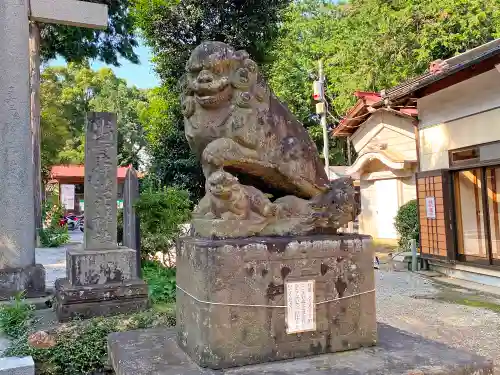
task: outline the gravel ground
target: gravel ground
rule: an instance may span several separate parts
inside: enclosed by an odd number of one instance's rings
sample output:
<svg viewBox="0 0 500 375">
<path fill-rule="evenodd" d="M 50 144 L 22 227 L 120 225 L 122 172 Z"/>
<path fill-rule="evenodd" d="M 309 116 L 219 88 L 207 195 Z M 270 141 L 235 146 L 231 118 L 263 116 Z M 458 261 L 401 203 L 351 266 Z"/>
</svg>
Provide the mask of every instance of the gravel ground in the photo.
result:
<svg viewBox="0 0 500 375">
<path fill-rule="evenodd" d="M 375 270 L 377 287 L 377 307 L 378 321 L 389 324 L 403 330 L 412 332 L 433 340 L 444 343 L 452 347 L 462 348 L 494 360 L 496 367 L 496 374 L 500 374 L 500 314 L 487 309 L 462 305 L 438 300 L 433 298 L 448 292 L 461 295 L 459 290 L 451 287 L 445 287 L 435 284 L 428 278 L 408 272 L 399 272 L 379 270 Z"/>
</svg>

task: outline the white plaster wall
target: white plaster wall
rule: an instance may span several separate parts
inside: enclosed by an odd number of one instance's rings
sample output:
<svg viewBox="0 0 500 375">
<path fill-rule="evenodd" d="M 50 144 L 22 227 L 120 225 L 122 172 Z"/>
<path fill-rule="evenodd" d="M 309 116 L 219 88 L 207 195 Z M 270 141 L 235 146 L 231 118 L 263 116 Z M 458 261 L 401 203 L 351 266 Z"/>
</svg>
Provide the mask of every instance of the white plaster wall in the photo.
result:
<svg viewBox="0 0 500 375">
<path fill-rule="evenodd" d="M 351 137 L 352 144 L 358 154 L 362 150 L 369 140 L 373 138 L 380 129 L 377 128 L 378 125 L 383 124 L 382 119 L 382 112 L 380 111 L 371 115 L 359 128 Z"/>
<path fill-rule="evenodd" d="M 401 193 L 400 202 L 400 206 L 408 202 L 417 198 L 416 193 L 416 187 L 415 178 L 413 175 L 412 177 L 400 179 L 400 189 Z"/>
<path fill-rule="evenodd" d="M 416 151 L 414 127 L 412 119 L 399 116 L 387 111 L 379 111 L 374 114 L 355 132 L 351 138 L 354 147 L 358 153 L 362 153 L 365 149 L 371 145 L 386 144 L 388 150 L 397 152 L 403 155 L 409 160 L 416 160 Z"/>
<path fill-rule="evenodd" d="M 417 103 L 420 123 L 418 128 L 423 128 L 467 116 L 496 107 L 500 107 L 500 73 L 494 69 L 477 76 L 420 99 Z"/>
<path fill-rule="evenodd" d="M 374 238 L 378 238 L 377 212 L 377 195 L 375 185 L 375 180 L 371 181 L 361 179 L 360 182 L 361 208 L 361 213 L 359 216 L 359 227 L 360 233 L 370 235 Z M 401 206 L 411 200 L 416 199 L 416 189 L 414 176 L 406 178 L 398 179 L 398 196 L 394 197 L 387 197 L 384 199 L 394 199 L 398 200 L 398 206 Z"/>
<path fill-rule="evenodd" d="M 422 171 L 434 170 L 449 167 L 448 151 L 463 147 L 500 140 L 500 73 L 495 69 L 418 100 L 419 119 L 420 157 L 420 166 Z"/>
<path fill-rule="evenodd" d="M 360 183 L 361 209 L 361 213 L 359 216 L 359 232 L 365 234 L 370 235 L 375 238 L 377 237 L 376 214 L 376 194 L 374 181 L 361 180 Z"/>
</svg>

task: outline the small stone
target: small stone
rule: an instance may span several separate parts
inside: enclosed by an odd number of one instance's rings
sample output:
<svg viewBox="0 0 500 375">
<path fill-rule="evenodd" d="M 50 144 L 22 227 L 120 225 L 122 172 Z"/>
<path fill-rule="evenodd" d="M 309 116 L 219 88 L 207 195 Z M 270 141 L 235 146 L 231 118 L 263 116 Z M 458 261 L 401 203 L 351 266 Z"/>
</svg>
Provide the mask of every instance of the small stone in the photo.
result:
<svg viewBox="0 0 500 375">
<path fill-rule="evenodd" d="M 52 347 L 56 345 L 56 342 L 53 336 L 48 333 L 44 331 L 37 331 L 29 336 L 28 339 L 28 344 L 33 347 L 39 349 L 47 349 Z"/>
</svg>

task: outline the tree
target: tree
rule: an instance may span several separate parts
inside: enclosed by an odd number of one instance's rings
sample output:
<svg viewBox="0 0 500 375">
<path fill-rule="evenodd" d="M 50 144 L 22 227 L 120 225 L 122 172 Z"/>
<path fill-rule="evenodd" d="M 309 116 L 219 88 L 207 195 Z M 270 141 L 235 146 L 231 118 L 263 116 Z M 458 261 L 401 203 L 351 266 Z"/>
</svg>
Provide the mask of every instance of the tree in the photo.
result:
<svg viewBox="0 0 500 375">
<path fill-rule="evenodd" d="M 138 169 L 140 151 L 146 147 L 146 141 L 142 125 L 139 118 L 141 113 L 147 105 L 147 93 L 133 87 L 128 87 L 125 80 L 117 78 L 110 69 L 104 68 L 96 72 L 92 70 L 86 65 L 70 64 L 66 67 L 48 67 L 42 72 L 41 95 L 42 112 L 41 117 L 42 149 L 42 165 L 46 175 L 51 165 L 59 163 L 69 163 L 80 164 L 84 162 L 84 135 L 85 113 L 89 111 L 113 112 L 117 114 L 118 140 L 118 164 L 124 166 L 132 164 Z"/>
<path fill-rule="evenodd" d="M 268 50 L 277 34 L 281 11 L 291 0 L 253 0 L 244 2 L 239 0 L 135 0 L 134 16 L 148 45 L 152 47 L 155 55 L 154 62 L 163 84 L 163 89 L 154 93 L 155 106 L 147 114 L 151 120 L 148 126 L 149 136 L 155 138 L 151 149 L 153 169 L 159 181 L 166 185 L 178 185 L 190 190 L 192 201 L 197 201 L 203 193 L 203 178 L 199 164 L 191 153 L 184 136 L 182 115 L 180 110 L 177 83 L 185 71 L 185 64 L 192 50 L 203 40 L 215 40 L 225 42 L 238 49 L 246 49 L 255 61 L 262 65 L 270 63 Z"/>
<path fill-rule="evenodd" d="M 335 124 L 341 116 L 354 102 L 353 92 L 357 90 L 379 91 L 396 85 L 409 78 L 423 73 L 432 60 L 445 59 L 500 36 L 500 4 L 495 0 L 357 0 L 342 4 L 319 0 L 293 2 L 284 13 L 284 18 L 279 37 L 273 46 L 273 64 L 270 70 L 271 83 L 277 94 L 285 100 L 302 121 L 307 122 L 312 104 L 310 100 L 310 85 L 316 70 L 316 59 L 323 58 L 327 83 L 326 89 L 331 115 L 331 122 Z"/>
<path fill-rule="evenodd" d="M 164 84 L 171 88 L 176 86 L 178 80 L 184 71 L 184 66 L 192 50 L 200 43 L 205 40 L 215 40 L 225 42 L 238 49 L 244 49 L 260 64 L 268 62 L 268 51 L 272 42 L 277 35 L 281 10 L 287 6 L 290 0 L 254 0 L 248 1 L 230 0 L 135 0 L 134 12 L 137 25 L 141 30 L 147 42 L 154 50 L 157 70 Z"/>
<path fill-rule="evenodd" d="M 157 179 L 157 184 L 165 186 L 175 186 L 189 191 L 193 198 L 200 198 L 204 192 L 204 178 L 199 162 L 191 152 L 184 134 L 184 126 L 177 92 L 170 92 L 165 89 L 152 89 L 148 94 L 148 106 L 143 109 L 140 117 L 146 131 L 149 149 L 152 159 L 150 171 Z"/>
<path fill-rule="evenodd" d="M 134 24 L 129 8 L 130 0 L 84 0 L 90 2 L 106 4 L 108 8 L 108 27 L 105 31 L 53 24 L 40 24 L 41 46 L 41 57 L 43 62 L 53 59 L 60 55 L 68 61 L 81 62 L 91 59 L 98 59 L 108 64 L 119 66 L 118 57 L 120 56 L 134 63 L 139 63 L 138 58 L 132 49 L 138 45 L 134 31 Z"/>
</svg>

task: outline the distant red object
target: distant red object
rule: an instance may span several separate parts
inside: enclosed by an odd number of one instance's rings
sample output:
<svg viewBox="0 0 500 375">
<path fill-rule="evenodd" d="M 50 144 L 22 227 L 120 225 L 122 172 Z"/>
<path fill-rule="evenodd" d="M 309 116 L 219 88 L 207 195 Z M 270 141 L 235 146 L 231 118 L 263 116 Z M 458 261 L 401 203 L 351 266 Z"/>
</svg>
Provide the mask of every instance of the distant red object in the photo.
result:
<svg viewBox="0 0 500 375">
<path fill-rule="evenodd" d="M 55 180 L 61 179 L 74 178 L 84 178 L 85 174 L 85 170 L 84 165 L 54 165 L 51 169 L 51 178 Z M 117 179 L 125 179 L 127 171 L 130 167 L 117 167 Z M 142 174 L 138 172 L 138 177 L 141 178 Z"/>
</svg>

